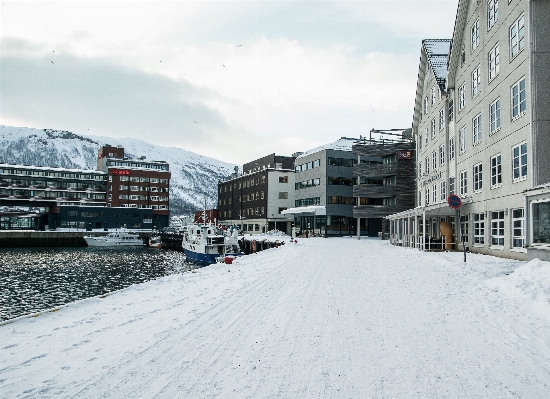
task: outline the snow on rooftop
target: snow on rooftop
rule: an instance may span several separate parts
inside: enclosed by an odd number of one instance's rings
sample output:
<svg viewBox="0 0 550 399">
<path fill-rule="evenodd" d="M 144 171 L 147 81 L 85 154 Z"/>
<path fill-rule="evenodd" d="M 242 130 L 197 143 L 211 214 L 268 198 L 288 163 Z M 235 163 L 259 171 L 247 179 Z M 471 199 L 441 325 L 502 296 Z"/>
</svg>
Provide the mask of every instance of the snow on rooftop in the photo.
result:
<svg viewBox="0 0 550 399">
<path fill-rule="evenodd" d="M 548 333 L 550 329 L 550 262 L 523 262 L 470 253 L 465 264 L 461 252 L 425 252 L 389 245 L 386 240 L 345 238 L 311 238 L 235 259 L 232 265 L 216 264 L 188 273 L 170 275 L 106 295 L 78 301 L 52 311 L 0 325 L 0 396 L 8 398 L 131 398 L 140 397 L 171 398 L 459 398 L 548 398 L 550 379 Z"/>
<path fill-rule="evenodd" d="M 0 168 L 22 169 L 35 170 L 48 171 L 61 172 L 82 173 L 91 174 L 89 173 L 102 174 L 106 173 L 98 170 L 78 169 L 59 168 L 53 167 L 36 166 L 30 165 L 20 165 L 0 163 Z"/>
<path fill-rule="evenodd" d="M 444 88 L 446 82 L 448 67 L 448 58 L 450 49 L 451 41 L 450 39 L 427 39 L 422 42 L 428 57 L 429 62 L 438 83 L 441 88 Z"/>
<path fill-rule="evenodd" d="M 359 140 L 357 138 L 351 138 L 342 137 L 334 142 L 323 145 L 310 150 L 306 151 L 297 157 L 296 160 L 312 154 L 325 150 L 332 150 L 347 151 L 351 152 L 353 144 Z"/>
</svg>

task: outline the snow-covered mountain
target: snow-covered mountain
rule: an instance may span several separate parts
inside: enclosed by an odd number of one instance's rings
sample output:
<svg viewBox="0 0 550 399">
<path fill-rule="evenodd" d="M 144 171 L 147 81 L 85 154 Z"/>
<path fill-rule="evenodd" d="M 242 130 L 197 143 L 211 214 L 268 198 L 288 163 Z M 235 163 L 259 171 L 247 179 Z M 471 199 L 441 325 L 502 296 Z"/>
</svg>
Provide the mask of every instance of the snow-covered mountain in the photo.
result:
<svg viewBox="0 0 550 399">
<path fill-rule="evenodd" d="M 66 131 L 47 129 L 38 129 L 0 125 L 0 163 L 7 163 L 93 170 L 97 169 L 97 150 L 104 144 L 124 146 L 126 157 L 133 158 L 144 156 L 149 160 L 165 161 L 169 163 L 171 173 L 170 196 L 170 206 L 173 215 L 183 214 L 202 209 L 206 198 L 208 207 L 216 207 L 218 180 L 226 177 L 234 171 L 235 165 L 197 154 L 178 148 L 155 145 L 141 140 L 129 138 L 118 139 L 100 136 L 82 136 Z"/>
</svg>

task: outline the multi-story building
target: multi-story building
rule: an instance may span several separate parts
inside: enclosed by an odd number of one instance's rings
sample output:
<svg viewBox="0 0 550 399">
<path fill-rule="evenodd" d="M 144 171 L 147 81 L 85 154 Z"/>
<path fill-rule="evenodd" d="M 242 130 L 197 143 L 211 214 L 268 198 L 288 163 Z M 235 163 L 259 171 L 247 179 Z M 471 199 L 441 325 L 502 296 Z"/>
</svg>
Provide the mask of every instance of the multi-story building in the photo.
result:
<svg viewBox="0 0 550 399">
<path fill-rule="evenodd" d="M 272 154 L 243 165 L 243 174 L 235 173 L 226 181 L 218 183 L 218 217 L 220 223 L 229 226 L 237 226 L 245 232 L 252 234 L 259 234 L 275 229 L 291 234 L 291 219 L 281 213 L 294 204 L 294 157 L 279 156 Z"/>
<path fill-rule="evenodd" d="M 353 209 L 353 216 L 357 219 L 358 235 L 367 235 L 374 238 L 381 233 L 389 232 L 389 221 L 385 220 L 386 216 L 409 209 L 415 205 L 415 194 L 411 189 L 415 184 L 415 146 L 412 137 L 411 129 L 393 129 L 386 131 L 371 131 L 371 138 L 362 138 L 353 144 L 352 151 L 357 157 L 357 162 L 353 169 L 354 180 L 353 193 L 356 204 Z"/>
<path fill-rule="evenodd" d="M 116 228 L 125 227 L 139 229 L 161 228 L 169 225 L 169 202 L 168 198 L 170 174 L 167 163 L 159 161 L 132 160 L 124 159 L 124 148 L 107 146 L 100 148 L 98 155 L 98 170 L 87 170 L 56 168 L 21 165 L 0 164 L 0 205 L 43 208 L 45 216 L 32 223 L 34 228 L 56 227 L 71 228 Z M 16 224 L 11 221 L 2 224 L 3 228 L 10 228 Z"/>
<path fill-rule="evenodd" d="M 353 209 L 355 202 L 353 195 L 353 167 L 356 162 L 356 156 L 351 151 L 352 145 L 357 139 L 343 137 L 334 142 L 297 155 L 295 162 L 295 206 L 281 213 L 294 216 L 296 230 L 302 233 L 308 232 L 326 236 L 337 236 L 354 234 L 356 230 Z"/>
<path fill-rule="evenodd" d="M 98 150 L 98 170 L 106 172 L 108 182 L 106 203 L 107 207 L 140 208 L 153 210 L 153 225 L 159 227 L 167 226 L 169 222 L 169 184 L 171 175 L 169 171 L 169 165 L 163 161 L 148 161 L 143 157 L 133 161 L 124 157 L 124 149 L 120 147 L 113 147 L 109 145 L 105 145 Z"/>
<path fill-rule="evenodd" d="M 550 111 L 549 102 L 550 76 L 548 72 L 550 48 L 550 2 L 539 0 L 488 1 L 460 0 L 448 60 L 445 87 L 441 89 L 441 99 L 436 95 L 435 103 L 427 82 L 437 76 L 419 74 L 419 79 L 413 131 L 417 136 L 418 145 L 425 143 L 426 123 L 429 123 L 428 134 L 432 140 L 432 122 L 436 121 L 436 139 L 439 119 L 433 114 L 447 107 L 447 138 L 443 142 L 443 134 L 433 143 L 428 141 L 428 148 L 418 149 L 418 204 L 421 209 L 406 215 L 392 215 L 394 221 L 405 218 L 419 244 L 425 245 L 428 236 L 437 236 L 438 222 L 445 218 L 454 228 L 456 240 L 463 234 L 467 248 L 474 252 L 526 260 L 528 250 L 540 257 L 550 257 L 550 189 L 550 169 L 546 161 L 550 150 Z M 432 200 L 439 198 L 443 204 L 442 184 L 446 184 L 446 193 L 455 193 L 462 198 L 461 223 L 455 223 L 456 212 L 443 205 L 434 210 Z M 433 159 L 438 160 L 438 149 L 443 144 L 447 149 L 447 177 L 433 174 Z M 424 40 L 420 71 L 431 66 L 429 51 Z M 439 194 L 434 197 L 432 180 L 439 183 Z M 425 176 L 429 184 L 423 184 L 421 176 Z M 423 121 L 417 115 L 422 109 Z M 426 164 L 431 169 L 426 176 Z M 428 109 L 423 108 L 427 98 Z"/>
</svg>

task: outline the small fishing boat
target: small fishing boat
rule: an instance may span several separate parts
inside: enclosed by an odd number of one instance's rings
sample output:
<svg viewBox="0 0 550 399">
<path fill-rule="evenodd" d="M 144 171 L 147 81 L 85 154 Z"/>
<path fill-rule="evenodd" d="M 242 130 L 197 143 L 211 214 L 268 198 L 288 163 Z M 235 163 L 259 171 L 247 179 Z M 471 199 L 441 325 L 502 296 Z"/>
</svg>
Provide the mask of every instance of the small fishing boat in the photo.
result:
<svg viewBox="0 0 550 399">
<path fill-rule="evenodd" d="M 199 224 L 187 225 L 187 229 L 184 233 L 182 244 L 183 251 L 188 261 L 203 266 L 216 263 L 218 258 L 234 257 L 242 255 L 238 240 L 238 230 L 235 228 L 228 231 L 224 231 L 212 224 Z"/>
<path fill-rule="evenodd" d="M 161 248 L 162 246 L 162 244 L 161 237 L 157 236 L 153 237 L 151 237 L 148 242 L 149 247 L 154 248 Z"/>
<path fill-rule="evenodd" d="M 137 233 L 129 232 L 112 232 L 104 236 L 85 236 L 83 237 L 88 245 L 88 246 L 99 247 L 109 247 L 144 246 L 145 244 L 143 239 L 141 239 Z"/>
</svg>

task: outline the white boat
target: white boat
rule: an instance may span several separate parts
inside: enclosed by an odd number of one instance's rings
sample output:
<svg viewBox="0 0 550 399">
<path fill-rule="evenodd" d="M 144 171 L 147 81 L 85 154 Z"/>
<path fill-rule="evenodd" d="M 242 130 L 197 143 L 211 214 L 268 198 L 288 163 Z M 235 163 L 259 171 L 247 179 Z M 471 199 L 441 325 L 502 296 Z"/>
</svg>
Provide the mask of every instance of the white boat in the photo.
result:
<svg viewBox="0 0 550 399">
<path fill-rule="evenodd" d="M 105 247 L 110 246 L 114 247 L 127 246 L 145 246 L 144 240 L 139 237 L 137 233 L 125 232 L 112 232 L 104 236 L 84 236 L 85 241 L 87 242 L 88 246 L 101 247 Z"/>
<path fill-rule="evenodd" d="M 158 236 L 154 236 L 156 237 L 151 237 L 148 242 L 149 243 L 149 247 L 154 248 L 161 248 L 162 246 L 162 242 L 160 237 Z"/>
<path fill-rule="evenodd" d="M 212 224 L 192 224 L 187 226 L 183 236 L 182 247 L 185 255 L 188 261 L 204 266 L 216 263 L 217 258 L 224 258 L 227 256 L 233 257 L 241 255 L 238 239 L 238 230 L 233 228 L 229 231 L 223 231 Z"/>
</svg>

